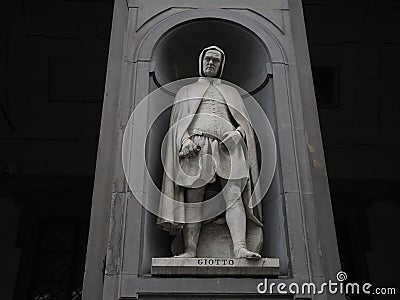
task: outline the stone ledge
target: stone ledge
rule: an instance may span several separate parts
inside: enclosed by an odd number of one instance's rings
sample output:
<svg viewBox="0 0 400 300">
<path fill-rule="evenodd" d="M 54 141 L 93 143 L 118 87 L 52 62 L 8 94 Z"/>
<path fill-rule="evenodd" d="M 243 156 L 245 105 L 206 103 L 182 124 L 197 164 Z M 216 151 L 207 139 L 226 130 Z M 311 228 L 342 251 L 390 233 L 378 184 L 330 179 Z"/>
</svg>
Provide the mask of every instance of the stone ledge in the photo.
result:
<svg viewBox="0 0 400 300">
<path fill-rule="evenodd" d="M 279 258 L 263 258 L 259 260 L 236 259 L 230 258 L 153 258 L 151 271 L 154 276 L 184 276 L 188 275 L 195 276 L 279 276 Z"/>
</svg>

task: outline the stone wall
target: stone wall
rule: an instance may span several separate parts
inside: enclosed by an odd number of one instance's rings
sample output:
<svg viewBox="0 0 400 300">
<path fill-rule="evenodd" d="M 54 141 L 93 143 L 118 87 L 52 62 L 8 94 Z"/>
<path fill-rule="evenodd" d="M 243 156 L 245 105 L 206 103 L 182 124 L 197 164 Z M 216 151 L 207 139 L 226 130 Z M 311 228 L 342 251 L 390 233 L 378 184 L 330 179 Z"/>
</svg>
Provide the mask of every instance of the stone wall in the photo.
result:
<svg viewBox="0 0 400 300">
<path fill-rule="evenodd" d="M 103 95 L 111 19 L 112 1 L 60 1 L 14 1 L 2 5 L 9 5 L 2 10 L 0 30 L 0 82 L 0 100 L 2 107 L 0 122 L 0 143 L 2 143 L 0 164 L 5 174 L 8 164 L 16 165 L 17 175 L 93 175 Z"/>
<path fill-rule="evenodd" d="M 332 67 L 335 71 L 334 85 L 337 105 L 333 107 L 320 106 L 319 113 L 330 180 L 339 179 L 386 180 L 399 180 L 400 150 L 400 123 L 397 117 L 400 112 L 400 89 L 398 89 L 398 71 L 400 67 L 400 36 L 397 29 L 400 24 L 400 4 L 396 1 L 321 1 L 307 0 L 303 3 L 311 58 L 313 67 Z"/>
<path fill-rule="evenodd" d="M 30 274 L 29 259 L 34 253 L 36 242 L 26 238 L 26 233 L 32 232 L 22 217 L 34 216 L 36 221 L 53 216 L 68 218 L 82 217 L 88 220 L 100 122 L 112 11 L 112 0 L 70 1 L 66 0 L 42 1 L 3 1 L 0 5 L 0 187 L 0 209 L 4 215 L 1 222 L 2 234 L 1 252 L 3 271 L 1 277 L 2 285 L 0 299 L 12 299 L 16 286 L 18 290 L 28 289 Z M 18 272 L 29 273 L 25 279 L 21 277 L 16 285 Z"/>
<path fill-rule="evenodd" d="M 391 233 L 399 225 L 396 217 L 400 212 L 398 187 L 400 178 L 398 170 L 400 163 L 400 123 L 398 117 L 400 110 L 400 92 L 398 85 L 400 62 L 400 37 L 398 28 L 400 24 L 400 5 L 397 1 L 389 0 L 355 1 L 305 0 L 303 2 L 311 59 L 314 68 L 329 68 L 334 71 L 333 80 L 333 103 L 329 105 L 319 104 L 319 113 L 338 238 L 342 267 L 354 281 L 369 281 L 381 286 L 394 286 L 397 273 L 393 260 L 400 249 L 392 243 Z"/>
</svg>

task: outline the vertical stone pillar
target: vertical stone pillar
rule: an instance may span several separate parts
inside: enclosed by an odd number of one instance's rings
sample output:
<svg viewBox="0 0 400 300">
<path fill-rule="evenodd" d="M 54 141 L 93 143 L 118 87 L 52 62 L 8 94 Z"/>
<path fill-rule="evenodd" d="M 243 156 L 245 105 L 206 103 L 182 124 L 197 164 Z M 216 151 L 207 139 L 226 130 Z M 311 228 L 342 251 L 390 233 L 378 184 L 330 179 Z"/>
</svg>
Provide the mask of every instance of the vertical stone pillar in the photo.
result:
<svg viewBox="0 0 400 300">
<path fill-rule="evenodd" d="M 196 69 L 191 74 L 192 64 L 196 68 L 197 56 L 182 56 L 178 49 L 194 54 L 204 46 L 218 42 L 239 68 L 228 70 L 227 79 L 249 90 L 268 116 L 276 137 L 278 160 L 274 178 L 263 203 L 264 223 L 264 254 L 268 257 L 278 257 L 280 261 L 279 275 L 268 278 L 268 283 L 314 283 L 318 285 L 329 280 L 336 280 L 336 274 L 340 269 L 334 226 L 311 73 L 301 0 L 229 0 L 178 1 L 170 0 L 116 0 L 115 5 L 94 190 L 83 299 L 274 299 L 277 294 L 260 294 L 256 289 L 264 278 L 247 276 L 221 276 L 210 278 L 192 276 L 182 277 L 164 276 L 158 277 L 151 274 L 151 258 L 169 256 L 170 238 L 156 227 L 154 216 L 141 206 L 137 200 L 150 201 L 152 196 L 144 175 L 147 165 L 140 148 L 135 148 L 131 167 L 136 179 L 132 187 L 127 185 L 122 164 L 122 150 L 123 136 L 130 116 L 137 104 L 161 83 L 196 75 Z M 146 139 L 146 131 L 150 125 L 147 119 L 153 108 L 147 107 L 137 118 L 130 137 L 135 145 Z M 345 298 L 327 294 L 294 296 L 289 293 L 284 298 L 324 299 Z M 247 72 L 239 67 L 242 59 L 250 60 L 252 68 Z M 152 160 L 158 160 L 159 150 L 149 149 Z M 150 168 L 158 169 L 158 165 L 150 163 Z M 245 73 L 248 80 L 240 81 Z M 251 70 L 259 72 L 253 77 Z M 174 72 L 167 68 L 175 66 Z"/>
</svg>

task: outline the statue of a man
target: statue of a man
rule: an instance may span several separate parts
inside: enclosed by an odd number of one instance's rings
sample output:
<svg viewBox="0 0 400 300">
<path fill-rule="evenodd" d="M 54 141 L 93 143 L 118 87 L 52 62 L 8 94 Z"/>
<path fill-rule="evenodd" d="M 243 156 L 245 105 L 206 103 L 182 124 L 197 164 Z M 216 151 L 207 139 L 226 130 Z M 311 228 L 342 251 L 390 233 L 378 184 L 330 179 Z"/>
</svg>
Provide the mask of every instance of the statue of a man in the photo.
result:
<svg viewBox="0 0 400 300">
<path fill-rule="evenodd" d="M 225 213 L 225 218 L 232 239 L 234 258 L 258 259 L 262 257 L 256 251 L 249 251 L 246 242 L 246 223 L 254 222 L 260 230 L 262 226 L 260 205 L 250 209 L 249 202 L 259 203 L 260 194 L 257 182 L 259 174 L 257 160 L 255 138 L 242 98 L 236 89 L 221 82 L 220 77 L 224 68 L 225 54 L 221 49 L 215 46 L 205 48 L 201 53 L 199 60 L 199 70 L 201 77 L 196 83 L 182 87 L 176 95 L 171 115 L 169 135 L 167 139 L 167 150 L 164 167 L 166 171 L 164 175 L 159 211 L 158 225 L 163 229 L 168 231 L 173 235 L 183 229 L 184 252 L 175 257 L 196 257 L 198 240 L 202 224 L 201 220 L 194 222 L 190 220 L 197 219 L 190 214 L 201 214 L 200 210 L 193 209 L 189 211 L 177 207 L 174 203 L 198 203 L 203 202 L 206 184 L 219 180 L 223 188 L 222 193 L 226 208 Z"/>
</svg>

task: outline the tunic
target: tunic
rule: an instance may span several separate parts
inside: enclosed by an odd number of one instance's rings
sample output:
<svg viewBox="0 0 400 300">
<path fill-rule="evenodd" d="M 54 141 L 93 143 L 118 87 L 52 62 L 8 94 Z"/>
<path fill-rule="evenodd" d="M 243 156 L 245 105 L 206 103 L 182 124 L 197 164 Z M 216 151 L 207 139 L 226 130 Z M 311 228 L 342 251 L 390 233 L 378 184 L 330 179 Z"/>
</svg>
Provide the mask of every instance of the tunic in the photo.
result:
<svg viewBox="0 0 400 300">
<path fill-rule="evenodd" d="M 178 157 L 183 140 L 189 137 L 188 131 L 203 99 L 206 92 L 210 87 L 210 78 L 201 78 L 196 82 L 185 86 L 180 89 L 175 97 L 170 119 L 170 129 L 167 137 L 166 152 L 164 163 L 164 174 L 158 210 L 158 216 L 157 223 L 159 227 L 173 235 L 177 234 L 187 222 L 186 214 L 185 187 L 192 187 L 197 178 L 191 177 L 183 172 L 182 167 L 190 159 Z M 253 205 L 260 202 L 261 198 L 255 138 L 248 113 L 241 97 L 236 89 L 213 79 L 214 86 L 221 94 L 225 100 L 231 116 L 235 120 L 233 125 L 237 124 L 244 131 L 245 157 L 247 159 L 249 175 L 246 179 L 242 197 L 247 219 L 257 225 L 257 232 L 262 226 L 262 218 L 261 205 Z M 208 220 L 213 218 L 219 214 L 219 210 L 215 211 L 215 201 L 203 201 L 201 208 L 201 217 Z M 247 235 L 253 235 L 253 231 L 248 231 L 253 227 L 248 227 Z M 232 159 L 235 168 L 235 163 Z"/>
<path fill-rule="evenodd" d="M 197 187 L 209 182 L 214 182 L 217 175 L 225 179 L 239 179 L 248 177 L 249 168 L 242 144 L 237 145 L 234 149 L 228 150 L 226 146 L 221 142 L 225 133 L 236 129 L 235 122 L 230 113 L 228 107 L 224 98 L 212 82 L 208 89 L 207 89 L 188 129 L 188 133 L 192 141 L 202 148 L 195 157 L 185 157 L 180 159 L 180 164 L 185 174 L 198 178 L 192 186 Z"/>
</svg>

